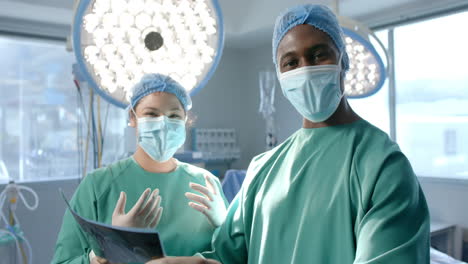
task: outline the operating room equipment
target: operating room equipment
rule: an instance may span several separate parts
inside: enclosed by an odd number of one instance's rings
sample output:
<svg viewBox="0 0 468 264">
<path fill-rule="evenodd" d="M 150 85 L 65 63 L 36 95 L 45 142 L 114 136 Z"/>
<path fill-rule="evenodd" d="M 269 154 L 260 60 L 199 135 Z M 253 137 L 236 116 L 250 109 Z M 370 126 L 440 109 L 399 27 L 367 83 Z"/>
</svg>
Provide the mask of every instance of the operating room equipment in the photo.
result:
<svg viewBox="0 0 468 264">
<path fill-rule="evenodd" d="M 271 149 L 276 146 L 278 142 L 274 116 L 275 108 L 274 104 L 275 98 L 276 80 L 276 76 L 274 71 L 267 70 L 259 72 L 260 99 L 260 104 L 259 111 L 262 115 L 265 120 L 266 124 L 266 148 L 267 150 Z"/>
<path fill-rule="evenodd" d="M 229 163 L 240 158 L 240 148 L 237 141 L 237 134 L 235 129 L 207 128 L 192 128 L 192 147 L 193 151 L 200 152 L 202 153 L 202 159 L 206 162 L 225 162 Z"/>
<path fill-rule="evenodd" d="M 18 201 L 22 201 L 26 208 L 32 211 L 37 209 L 39 201 L 39 198 L 34 190 L 26 186 L 18 185 L 13 181 L 11 181 L 0 194 L 0 218 L 3 223 L 0 227 L 0 251 L 2 254 L 2 259 L 0 259 L 0 264 L 33 264 L 33 259 L 31 246 L 22 230 L 16 212 Z M 29 192 L 33 196 L 34 200 L 33 204 L 30 204 L 26 199 L 24 195 L 25 192 Z M 7 214 L 4 213 L 4 207 L 6 207 Z"/>
<path fill-rule="evenodd" d="M 217 0 L 178 1 L 166 0 L 131 1 L 117 0 L 112 1 L 100 0 L 81 0 L 76 6 L 73 24 L 73 31 L 72 42 L 78 65 L 86 81 L 97 93 L 111 103 L 123 108 L 128 104 L 131 97 L 131 87 L 138 82 L 144 74 L 153 73 L 158 73 L 170 76 L 184 86 L 190 93 L 194 93 L 203 87 L 211 77 L 219 62 L 224 42 L 224 31 L 222 14 Z"/>
<path fill-rule="evenodd" d="M 344 83 L 345 85 L 345 94 L 350 98 L 362 98 L 370 96 L 378 92 L 383 85 L 388 74 L 387 69 L 389 63 L 389 57 L 386 48 L 380 40 L 371 29 L 363 24 L 348 17 L 340 16 L 339 0 L 333 0 L 335 14 L 337 14 L 339 22 L 344 34 L 345 45 L 349 60 L 349 70 L 347 71 Z M 376 46 L 383 53 L 387 66 L 385 67 L 384 61 L 377 51 Z"/>
<path fill-rule="evenodd" d="M 121 108 L 127 107 L 132 96 L 132 87 L 147 73 L 158 73 L 167 75 L 183 85 L 187 93 L 194 94 L 204 87 L 213 74 L 220 60 L 224 44 L 224 26 L 222 13 L 217 0 L 176 1 L 168 0 L 129 1 L 121 0 L 110 1 L 104 0 L 82 0 L 75 3 L 71 43 L 77 63 L 73 68 L 76 86 L 79 93 L 79 104 L 84 121 L 80 120 L 79 135 L 84 134 L 85 142 L 78 144 L 80 155 L 80 174 L 84 176 L 89 168 L 102 168 L 107 116 L 101 119 L 101 97 L 111 104 Z M 127 156 L 133 151 L 132 144 L 126 144 L 115 156 L 114 160 Z M 132 141 L 132 131 L 125 131 L 124 141 Z M 89 104 L 85 104 L 83 94 L 89 94 Z M 106 113 L 110 112 L 108 104 Z M 88 160 L 92 161 L 89 165 Z"/>
<path fill-rule="evenodd" d="M 387 63 L 388 65 L 388 56 L 385 48 L 374 32 L 367 27 L 360 23 L 351 19 L 344 17 L 339 17 L 340 23 L 343 29 L 346 46 L 346 50 L 350 61 L 350 67 L 346 74 L 344 83 L 346 95 L 350 98 L 362 98 L 370 96 L 378 92 L 383 85 L 387 76 L 387 69 L 374 44 L 376 44 L 384 54 Z"/>
</svg>

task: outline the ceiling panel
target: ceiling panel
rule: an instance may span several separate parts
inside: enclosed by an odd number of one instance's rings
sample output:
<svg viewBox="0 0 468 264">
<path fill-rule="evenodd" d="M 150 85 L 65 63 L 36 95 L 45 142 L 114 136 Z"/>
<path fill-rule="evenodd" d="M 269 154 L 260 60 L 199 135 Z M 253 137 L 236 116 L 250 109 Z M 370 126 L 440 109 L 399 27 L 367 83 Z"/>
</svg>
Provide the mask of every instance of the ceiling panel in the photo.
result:
<svg viewBox="0 0 468 264">
<path fill-rule="evenodd" d="M 72 9 L 73 7 L 74 0 L 15 0 L 15 2 L 19 2 L 31 4 L 35 5 L 39 5 L 47 7 L 62 8 L 68 9 Z M 5 0 L 1 0 L 3 1 Z"/>
<path fill-rule="evenodd" d="M 227 46 L 232 45 L 238 47 L 248 47 L 267 41 L 271 38 L 271 34 L 274 22 L 278 14 L 286 8 L 297 4 L 308 3 L 315 3 L 333 6 L 336 1 L 330 0 L 287 0 L 219 0 L 224 16 L 227 40 Z M 371 0 L 340 0 L 339 5 L 339 13 L 344 16 L 350 17 L 370 26 L 382 25 L 436 12 L 442 10 L 464 6 L 468 9 L 468 0 L 387 0 L 383 1 Z M 72 12 L 73 0 L 0 0 L 0 7 L 17 6 L 22 6 L 13 10 L 0 10 L 0 20 L 6 17 L 22 16 L 16 19 L 34 22 L 34 21 L 49 22 L 56 25 L 69 24 L 72 20 Z M 14 11 L 20 8 L 22 12 Z"/>
</svg>

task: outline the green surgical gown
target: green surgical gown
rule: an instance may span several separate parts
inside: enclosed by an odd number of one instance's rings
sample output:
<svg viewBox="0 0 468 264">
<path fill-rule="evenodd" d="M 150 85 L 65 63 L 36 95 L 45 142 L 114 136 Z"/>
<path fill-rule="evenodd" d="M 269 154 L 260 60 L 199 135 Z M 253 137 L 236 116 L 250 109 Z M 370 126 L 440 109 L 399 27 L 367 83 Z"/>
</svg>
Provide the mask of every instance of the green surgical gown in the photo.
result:
<svg viewBox="0 0 468 264">
<path fill-rule="evenodd" d="M 220 260 L 224 264 L 244 263 L 255 264 L 338 264 L 357 263 L 390 264 L 429 264 L 429 215 L 425 198 L 409 162 L 397 145 L 389 139 L 387 135 L 364 120 L 349 124 L 311 129 L 301 129 L 276 148 L 254 158 L 249 167 L 243 186 L 229 208 L 226 221 L 214 233 L 211 251 L 203 253 L 204 257 Z"/>
<path fill-rule="evenodd" d="M 111 224 L 113 211 L 121 191 L 125 191 L 127 195 L 126 212 L 131 209 L 146 188 L 160 188 L 161 205 L 164 209 L 160 222 L 156 229 L 159 233 L 167 255 L 188 256 L 200 251 L 209 249 L 211 239 L 214 229 L 203 214 L 196 211 L 188 206 L 189 200 L 184 196 L 185 192 L 193 192 L 189 186 L 189 181 L 205 185 L 204 175 L 211 175 L 221 189 L 218 179 L 205 170 L 179 161 L 175 171 L 168 173 L 149 173 L 139 166 L 133 158 L 128 158 L 104 168 L 99 169 L 86 176 L 77 189 L 70 202 L 73 209 L 85 218 L 105 223 Z M 91 250 L 87 238 L 68 210 L 64 216 L 62 227 L 59 234 L 52 263 L 89 263 L 88 255 Z"/>
</svg>

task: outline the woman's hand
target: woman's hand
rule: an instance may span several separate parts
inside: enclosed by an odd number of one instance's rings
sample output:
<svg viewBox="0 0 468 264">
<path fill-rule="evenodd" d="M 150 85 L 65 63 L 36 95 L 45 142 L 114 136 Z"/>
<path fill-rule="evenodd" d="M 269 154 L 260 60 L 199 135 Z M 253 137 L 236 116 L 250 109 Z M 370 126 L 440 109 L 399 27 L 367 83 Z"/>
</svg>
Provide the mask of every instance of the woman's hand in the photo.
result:
<svg viewBox="0 0 468 264">
<path fill-rule="evenodd" d="M 115 207 L 112 218 L 112 225 L 116 226 L 125 227 L 150 228 L 155 228 L 158 224 L 161 218 L 162 213 L 163 209 L 160 205 L 161 201 L 161 197 L 159 195 L 159 189 L 155 189 L 150 195 L 151 190 L 148 187 L 143 193 L 138 200 L 131 210 L 127 213 L 125 213 L 126 197 L 126 193 L 122 191 Z"/>
<path fill-rule="evenodd" d="M 199 184 L 190 183 L 190 188 L 204 195 L 202 196 L 187 192 L 185 196 L 193 202 L 189 202 L 189 206 L 202 213 L 206 216 L 208 220 L 214 227 L 218 227 L 224 222 L 227 212 L 224 200 L 221 194 L 222 190 L 220 190 L 217 184 L 216 184 L 211 176 L 205 175 L 206 187 Z"/>
</svg>

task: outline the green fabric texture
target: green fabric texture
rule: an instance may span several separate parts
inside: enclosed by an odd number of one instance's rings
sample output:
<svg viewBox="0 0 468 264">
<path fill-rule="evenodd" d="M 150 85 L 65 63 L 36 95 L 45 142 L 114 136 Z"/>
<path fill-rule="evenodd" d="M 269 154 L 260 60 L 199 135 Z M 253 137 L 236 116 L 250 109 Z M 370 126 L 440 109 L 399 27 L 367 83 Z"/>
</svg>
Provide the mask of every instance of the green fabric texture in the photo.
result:
<svg viewBox="0 0 468 264">
<path fill-rule="evenodd" d="M 209 175 L 214 178 L 216 183 L 221 187 L 218 179 L 206 170 L 179 161 L 175 171 L 168 173 L 149 173 L 139 166 L 133 158 L 128 158 L 104 168 L 99 169 L 86 176 L 77 189 L 70 202 L 73 209 L 84 218 L 111 224 L 113 211 L 121 191 L 125 191 L 127 195 L 126 212 L 131 209 L 146 188 L 160 188 L 161 205 L 164 209 L 160 223 L 156 228 L 164 245 L 165 253 L 169 256 L 189 256 L 197 252 L 209 249 L 212 236 L 214 229 L 203 214 L 196 211 L 188 206 L 189 201 L 185 196 L 185 192 L 195 192 L 188 187 L 190 182 L 205 185 L 204 175 Z M 52 263 L 89 263 L 88 255 L 91 249 L 87 237 L 68 210 L 65 213 L 61 230 L 59 234 Z"/>
<path fill-rule="evenodd" d="M 428 208 L 422 191 L 409 162 L 397 145 L 389 139 L 387 135 L 364 120 L 349 124 L 311 129 L 301 129 L 276 148 L 254 158 L 249 167 L 243 187 L 230 206 L 225 223 L 215 231 L 211 250 L 203 253 L 204 257 L 217 259 L 224 264 L 245 263 L 254 264 L 299 263 L 342 264 L 351 263 L 396 264 L 420 264 L 429 263 L 429 234 L 430 224 Z"/>
</svg>

